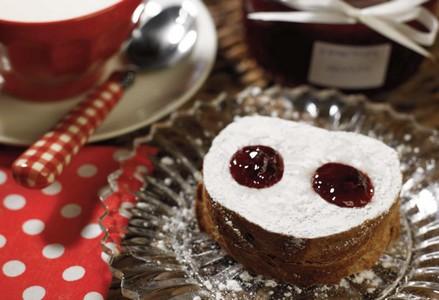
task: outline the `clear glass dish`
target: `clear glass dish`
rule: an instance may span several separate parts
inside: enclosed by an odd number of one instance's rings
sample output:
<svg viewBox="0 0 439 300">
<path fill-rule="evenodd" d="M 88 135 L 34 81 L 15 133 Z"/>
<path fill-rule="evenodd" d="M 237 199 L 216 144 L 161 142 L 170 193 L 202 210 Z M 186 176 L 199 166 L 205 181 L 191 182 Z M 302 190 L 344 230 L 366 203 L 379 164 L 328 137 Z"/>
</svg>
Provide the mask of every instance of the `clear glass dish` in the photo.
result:
<svg viewBox="0 0 439 300">
<path fill-rule="evenodd" d="M 183 300 L 218 299 L 273 299 L 439 299 L 439 168 L 439 137 L 437 132 L 417 125 L 409 116 L 397 113 L 387 105 L 370 103 L 363 96 L 347 96 L 331 90 L 317 90 L 304 86 L 293 89 L 277 87 L 266 90 L 250 87 L 235 97 L 221 95 L 213 101 L 197 101 L 191 109 L 174 113 L 167 121 L 154 124 L 149 135 L 134 141 L 134 150 L 119 170 L 109 177 L 109 187 L 102 198 L 108 209 L 100 221 L 107 233 L 103 241 L 105 252 L 112 258 L 110 264 L 115 276 L 120 279 L 123 295 L 131 299 L 179 299 Z M 360 132 L 376 138 L 397 149 L 401 158 L 404 182 L 401 194 L 401 215 L 402 233 L 399 241 L 385 253 L 372 269 L 345 278 L 338 285 L 320 285 L 304 288 L 281 283 L 249 273 L 238 263 L 229 257 L 206 235 L 199 231 L 193 208 L 197 182 L 201 179 L 200 171 L 204 155 L 216 134 L 236 117 L 253 114 L 270 115 L 303 122 L 330 129 Z M 117 230 L 111 213 L 115 203 L 136 198 L 135 206 L 127 209 L 131 216 L 125 231 Z M 146 166 L 139 161 L 139 150 L 146 145 L 153 146 L 158 151 L 152 156 L 153 166 Z M 121 248 L 107 247 L 121 241 Z"/>
</svg>

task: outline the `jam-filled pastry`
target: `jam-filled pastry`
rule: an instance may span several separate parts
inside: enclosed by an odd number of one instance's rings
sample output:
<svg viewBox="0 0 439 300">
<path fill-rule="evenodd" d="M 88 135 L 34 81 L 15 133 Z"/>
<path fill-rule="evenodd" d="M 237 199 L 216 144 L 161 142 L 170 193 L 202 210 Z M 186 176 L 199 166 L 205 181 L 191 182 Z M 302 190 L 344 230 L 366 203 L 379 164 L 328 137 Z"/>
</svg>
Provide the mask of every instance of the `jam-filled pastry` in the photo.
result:
<svg viewBox="0 0 439 300">
<path fill-rule="evenodd" d="M 203 164 L 203 181 L 199 186 L 196 202 L 197 216 L 200 228 L 208 233 L 233 257 L 251 271 L 294 284 L 307 285 L 322 283 L 337 283 L 343 277 L 372 267 L 390 243 L 399 236 L 399 195 L 402 181 L 398 156 L 395 151 L 378 140 L 355 133 L 332 131 L 271 117 L 254 116 L 242 118 L 229 125 L 215 138 Z"/>
</svg>

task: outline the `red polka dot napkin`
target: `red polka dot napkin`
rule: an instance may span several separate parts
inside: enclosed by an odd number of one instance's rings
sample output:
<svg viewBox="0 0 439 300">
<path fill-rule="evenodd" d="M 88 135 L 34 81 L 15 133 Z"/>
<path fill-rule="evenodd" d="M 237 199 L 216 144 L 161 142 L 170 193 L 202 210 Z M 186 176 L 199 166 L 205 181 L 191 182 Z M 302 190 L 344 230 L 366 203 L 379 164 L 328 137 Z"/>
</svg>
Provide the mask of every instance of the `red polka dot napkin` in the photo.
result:
<svg viewBox="0 0 439 300">
<path fill-rule="evenodd" d="M 53 299 L 97 300 L 105 298 L 112 277 L 107 264 L 108 256 L 102 252 L 101 243 L 103 233 L 98 223 L 98 218 L 103 214 L 103 208 L 98 197 L 99 190 L 107 184 L 107 175 L 120 167 L 118 159 L 122 151 L 112 147 L 85 147 L 55 183 L 42 190 L 29 190 L 18 185 L 13 181 L 9 168 L 17 153 L 0 153 L 0 298 L 9 300 L 20 299 L 30 300 Z M 120 197 L 119 192 L 109 196 L 118 199 L 117 208 L 113 207 L 110 220 L 121 228 L 126 224 L 133 198 Z M 144 167 L 150 164 L 146 157 L 142 157 Z M 130 161 L 124 163 L 129 171 Z M 114 244 L 110 243 L 106 246 L 114 249 Z M 138 168 L 138 162 L 130 164 Z M 136 183 L 128 180 L 128 184 Z"/>
</svg>

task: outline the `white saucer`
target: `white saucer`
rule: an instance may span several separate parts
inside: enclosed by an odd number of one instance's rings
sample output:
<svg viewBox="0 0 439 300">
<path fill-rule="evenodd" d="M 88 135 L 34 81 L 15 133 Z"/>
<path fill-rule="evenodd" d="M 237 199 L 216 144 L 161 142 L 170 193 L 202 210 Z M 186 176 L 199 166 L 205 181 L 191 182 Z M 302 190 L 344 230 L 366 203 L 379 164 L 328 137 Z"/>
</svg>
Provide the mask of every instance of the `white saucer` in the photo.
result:
<svg viewBox="0 0 439 300">
<path fill-rule="evenodd" d="M 121 101 L 91 138 L 89 142 L 95 142 L 110 138 L 127 133 L 147 125 L 174 111 L 192 97 L 205 81 L 211 70 L 216 57 L 217 43 L 217 36 L 213 21 L 207 9 L 200 0 L 192 0 L 193 5 L 197 12 L 197 24 L 199 32 L 199 36 L 191 56 L 172 68 L 157 71 L 138 74 L 134 85 L 127 90 Z M 20 100 L 4 94 L 0 94 L 0 143 L 19 145 L 29 145 L 49 129 L 77 103 L 83 99 L 85 95 L 59 102 L 39 103 Z M 107 73 L 121 67 L 117 55 L 109 63 Z M 180 0 L 161 0 L 161 3 L 170 4 L 182 1 Z"/>
</svg>

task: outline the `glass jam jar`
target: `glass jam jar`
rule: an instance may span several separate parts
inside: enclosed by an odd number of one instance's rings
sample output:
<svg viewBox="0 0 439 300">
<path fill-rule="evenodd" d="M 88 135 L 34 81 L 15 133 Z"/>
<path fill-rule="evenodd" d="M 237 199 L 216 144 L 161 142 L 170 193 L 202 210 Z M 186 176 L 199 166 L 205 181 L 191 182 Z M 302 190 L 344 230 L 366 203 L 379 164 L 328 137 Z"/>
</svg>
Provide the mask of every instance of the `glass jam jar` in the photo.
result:
<svg viewBox="0 0 439 300">
<path fill-rule="evenodd" d="M 424 57 L 401 45 L 390 40 L 362 24 L 327 24 L 282 22 L 251 20 L 246 15 L 253 12 L 272 12 L 293 11 L 288 7 L 277 0 L 243 0 L 243 17 L 247 43 L 251 54 L 257 61 L 271 76 L 274 80 L 283 84 L 292 85 L 304 83 L 309 83 L 317 86 L 337 88 L 347 91 L 360 91 L 369 93 L 392 89 L 407 80 L 416 72 Z M 387 0 L 345 0 L 350 4 L 358 8 L 362 8 L 385 2 Z M 432 11 L 436 9 L 438 1 L 432 0 L 426 3 L 426 7 Z"/>
</svg>

